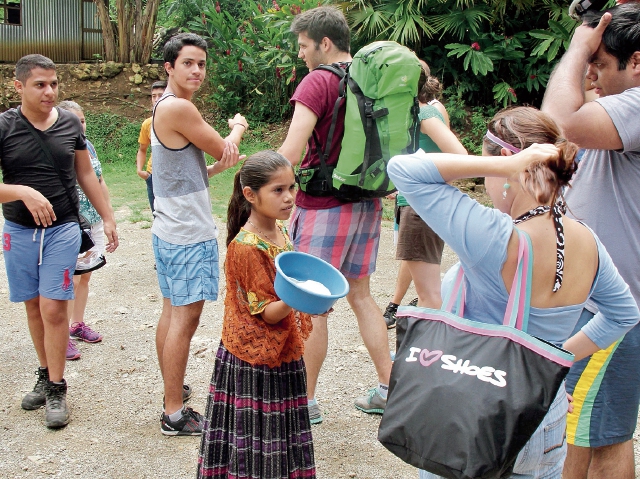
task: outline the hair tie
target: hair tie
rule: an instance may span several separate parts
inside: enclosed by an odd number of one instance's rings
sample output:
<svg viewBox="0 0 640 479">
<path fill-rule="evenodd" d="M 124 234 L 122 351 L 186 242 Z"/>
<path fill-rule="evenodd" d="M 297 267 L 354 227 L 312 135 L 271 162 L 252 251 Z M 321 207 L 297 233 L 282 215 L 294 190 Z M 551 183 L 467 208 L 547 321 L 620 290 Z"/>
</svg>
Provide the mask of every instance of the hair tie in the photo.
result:
<svg viewBox="0 0 640 479">
<path fill-rule="evenodd" d="M 509 150 L 514 153 L 518 153 L 522 150 L 510 144 L 499 138 L 493 134 L 488 130 L 487 129 L 486 135 L 485 135 L 487 139 L 500 146 Z"/>
</svg>

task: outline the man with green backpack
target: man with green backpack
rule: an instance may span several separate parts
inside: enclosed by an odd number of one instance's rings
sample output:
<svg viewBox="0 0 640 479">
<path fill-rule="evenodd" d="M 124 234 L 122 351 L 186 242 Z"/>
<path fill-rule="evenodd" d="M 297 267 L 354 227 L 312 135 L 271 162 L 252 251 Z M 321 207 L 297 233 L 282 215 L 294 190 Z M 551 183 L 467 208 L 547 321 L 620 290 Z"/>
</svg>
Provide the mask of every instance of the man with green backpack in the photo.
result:
<svg viewBox="0 0 640 479">
<path fill-rule="evenodd" d="M 295 165 L 301 162 L 298 174 L 300 187 L 296 199 L 296 208 L 290 223 L 290 234 L 296 250 L 310 253 L 331 263 L 343 273 L 349 282 L 350 290 L 347 299 L 357 318 L 360 332 L 376 369 L 379 384 L 365 396 L 357 399 L 354 406 L 367 413 L 383 414 L 385 408 L 391 365 L 386 327 L 382 313 L 370 293 L 370 276 L 375 270 L 382 216 L 381 197 L 395 190 L 386 174 L 386 162 L 393 151 L 389 146 L 404 140 L 405 151 L 411 150 L 412 109 L 410 104 L 401 122 L 388 112 L 398 110 L 384 103 L 390 96 L 376 100 L 366 97 L 368 85 L 360 85 L 365 94 L 363 101 L 351 100 L 352 91 L 345 71 L 354 68 L 350 54 L 350 31 L 342 11 L 332 7 L 318 7 L 295 17 L 290 30 L 298 35 L 299 57 L 304 60 L 310 72 L 302 81 L 291 99 L 295 111 L 287 137 L 279 151 Z M 305 346 L 310 419 L 313 425 L 322 422 L 322 414 L 315 398 L 316 383 L 328 348 L 327 314 L 313 318 L 313 330 Z M 416 57 L 415 64 L 400 67 L 405 71 L 394 81 L 412 97 L 416 96 L 420 67 Z M 373 80 L 371 86 L 384 85 L 390 82 Z M 402 132 L 388 133 L 397 125 Z M 349 118 L 349 110 L 353 110 L 356 118 Z M 362 108 L 362 121 L 358 108 L 358 102 Z M 365 61 L 376 55 L 370 52 Z M 384 124 L 384 128 L 376 127 L 376 123 Z M 349 107 L 349 102 L 355 103 L 355 108 Z"/>
</svg>

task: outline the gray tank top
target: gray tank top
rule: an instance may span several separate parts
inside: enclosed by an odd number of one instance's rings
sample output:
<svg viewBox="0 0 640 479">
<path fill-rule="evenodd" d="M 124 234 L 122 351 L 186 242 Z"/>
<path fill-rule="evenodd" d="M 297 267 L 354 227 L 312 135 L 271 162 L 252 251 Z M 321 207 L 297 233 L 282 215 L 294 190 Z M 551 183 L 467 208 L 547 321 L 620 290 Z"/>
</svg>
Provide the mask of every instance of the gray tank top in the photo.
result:
<svg viewBox="0 0 640 479">
<path fill-rule="evenodd" d="M 153 172 L 152 179 L 155 198 L 155 209 L 152 233 L 168 243 L 184 245 L 199 243 L 217 238 L 218 232 L 211 213 L 211 207 L 208 187 L 209 185 L 204 152 L 191 143 L 180 149 L 167 148 L 158 138 L 155 131 L 154 120 L 152 120 L 151 131 L 151 143 L 153 159 Z M 170 96 L 176 96 L 172 93 L 165 93 L 154 107 L 153 117 L 155 117 L 155 109 L 164 100 Z"/>
</svg>

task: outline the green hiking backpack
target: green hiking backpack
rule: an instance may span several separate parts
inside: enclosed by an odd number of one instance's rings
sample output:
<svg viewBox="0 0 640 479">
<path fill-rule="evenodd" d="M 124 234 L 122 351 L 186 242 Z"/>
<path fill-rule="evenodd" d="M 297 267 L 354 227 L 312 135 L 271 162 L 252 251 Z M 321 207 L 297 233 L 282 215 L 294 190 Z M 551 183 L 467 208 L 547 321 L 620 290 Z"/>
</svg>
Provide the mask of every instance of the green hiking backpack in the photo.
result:
<svg viewBox="0 0 640 479">
<path fill-rule="evenodd" d="M 415 54 L 405 47 L 395 42 L 379 41 L 365 46 L 356 53 L 351 64 L 344 70 L 339 64 L 321 65 L 317 68 L 331 71 L 340 77 L 339 92 L 334 108 L 331 126 L 324 149 L 314 134 L 314 140 L 322 163 L 319 167 L 302 169 L 297 173 L 301 190 L 313 196 L 333 196 L 344 201 L 353 202 L 386 196 L 396 190 L 386 171 L 387 163 L 392 156 L 403 153 L 414 153 L 418 148 L 419 130 L 417 90 L 422 68 Z M 340 106 L 346 98 L 345 127 L 338 163 L 334 166 L 326 165 Z"/>
</svg>

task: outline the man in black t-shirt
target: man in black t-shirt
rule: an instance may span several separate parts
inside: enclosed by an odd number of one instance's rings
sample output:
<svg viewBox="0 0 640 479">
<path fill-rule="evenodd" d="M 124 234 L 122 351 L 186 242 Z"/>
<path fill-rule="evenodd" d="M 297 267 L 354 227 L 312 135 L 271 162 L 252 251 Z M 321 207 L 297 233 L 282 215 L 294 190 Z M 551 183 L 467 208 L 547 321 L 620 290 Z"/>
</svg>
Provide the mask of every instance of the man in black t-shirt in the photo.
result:
<svg viewBox="0 0 640 479">
<path fill-rule="evenodd" d="M 112 252 L 119 246 L 113 212 L 103 196 L 96 176 L 91 165 L 82 128 L 78 119 L 73 113 L 57 109 L 58 83 L 54 63 L 43 55 L 28 55 L 17 61 L 15 87 L 22 99 L 21 106 L 0 114 L 0 163 L 4 184 L 0 184 L 0 200 L 5 220 L 2 243 L 11 302 L 25 302 L 29 329 L 40 364 L 34 389 L 23 398 L 22 408 L 30 410 L 46 405 L 45 425 L 54 428 L 65 426 L 69 421 L 69 410 L 66 403 L 66 383 L 64 379 L 65 353 L 69 337 L 67 307 L 67 301 L 73 298 L 73 274 L 80 245 L 80 229 L 78 225 L 78 200 L 75 186 L 77 181 L 104 220 L 104 230 L 108 243 L 106 250 Z"/>
</svg>

